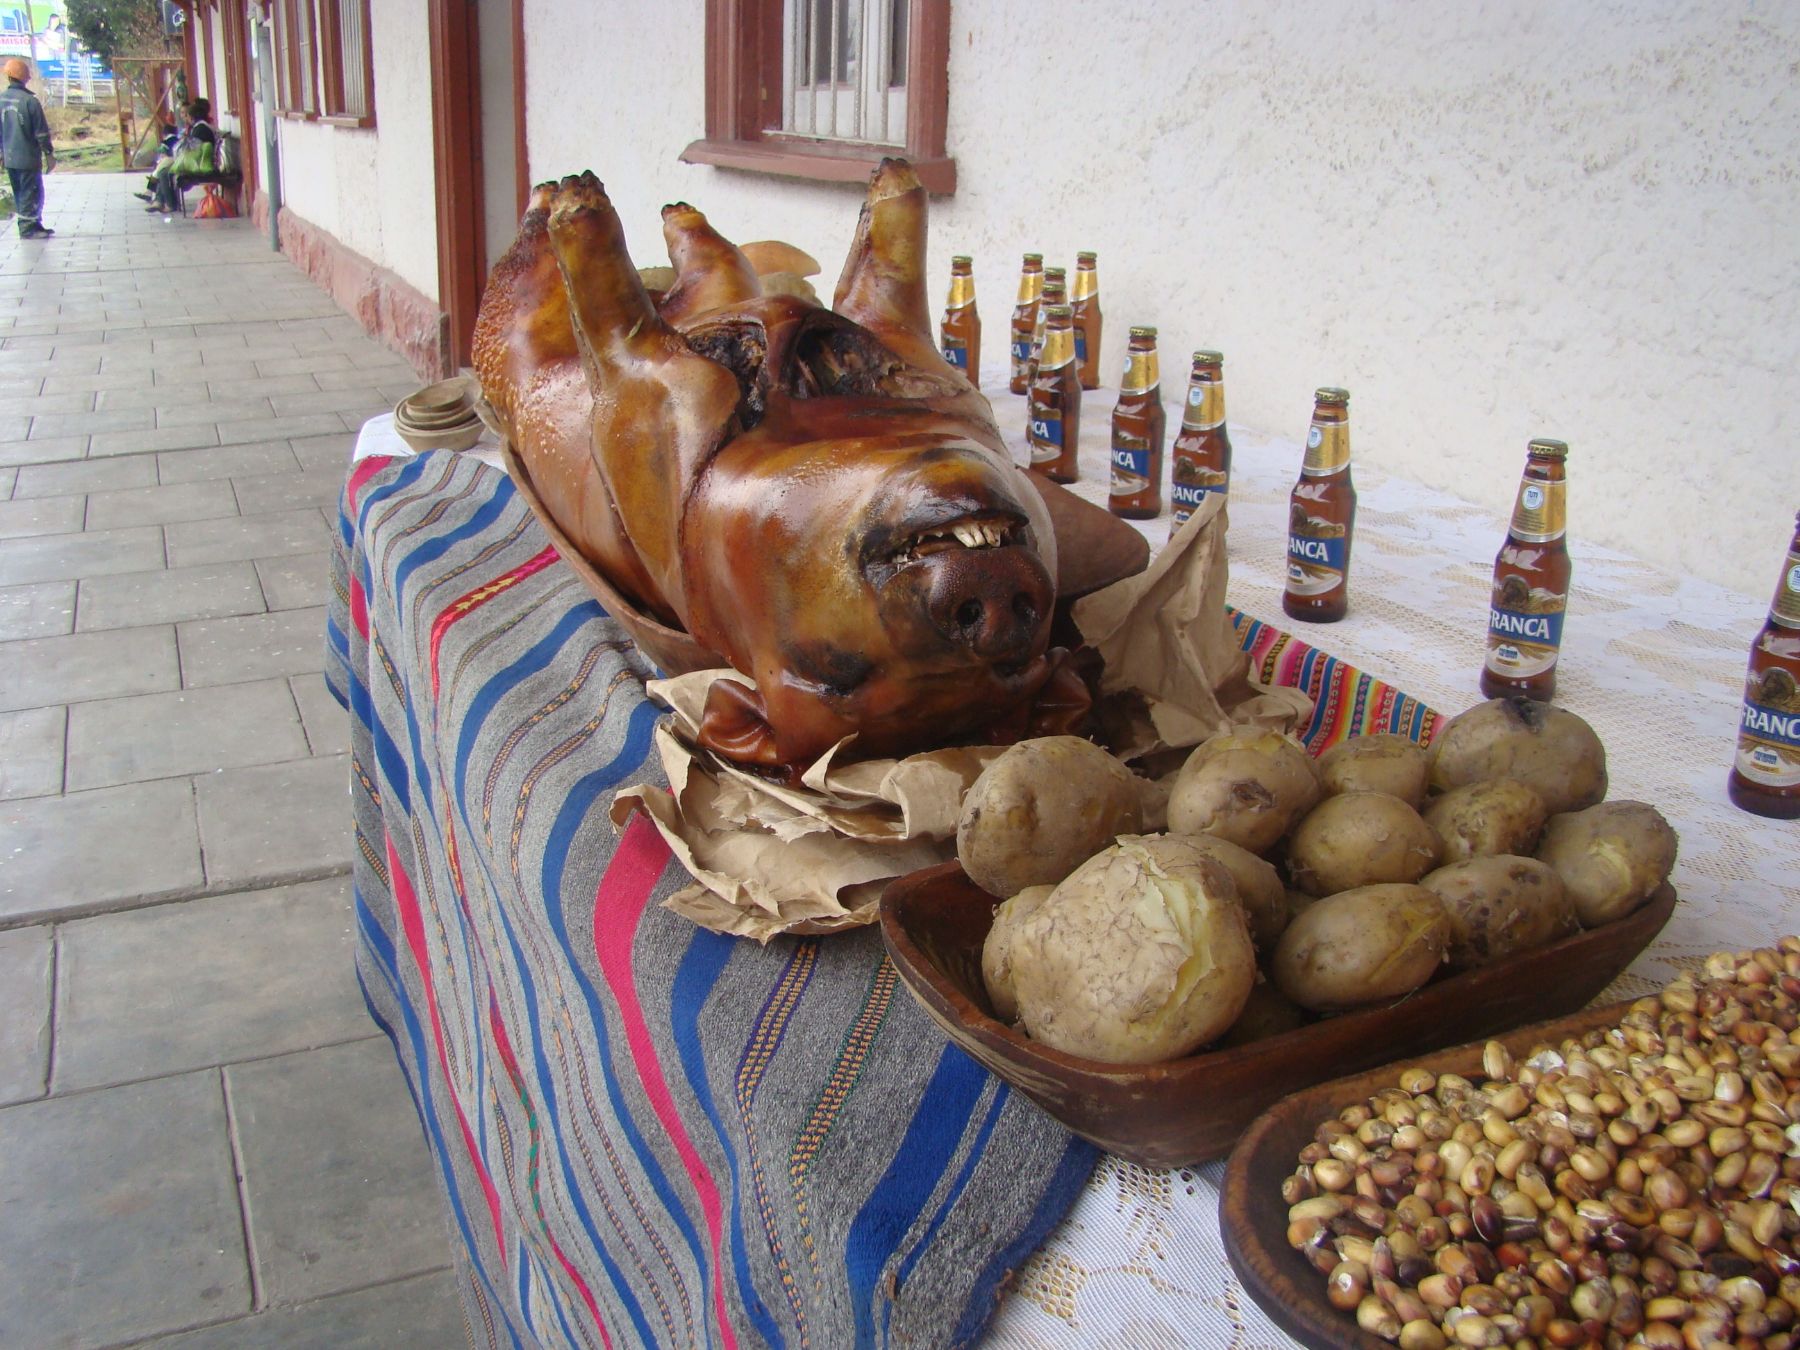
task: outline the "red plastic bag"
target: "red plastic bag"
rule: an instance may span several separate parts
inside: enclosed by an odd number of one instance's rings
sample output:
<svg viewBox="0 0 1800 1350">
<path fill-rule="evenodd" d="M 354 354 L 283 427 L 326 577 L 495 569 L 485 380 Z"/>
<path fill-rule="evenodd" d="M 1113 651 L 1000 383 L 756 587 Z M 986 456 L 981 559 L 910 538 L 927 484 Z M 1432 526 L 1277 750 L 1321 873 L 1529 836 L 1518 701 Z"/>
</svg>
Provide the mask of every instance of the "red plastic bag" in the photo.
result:
<svg viewBox="0 0 1800 1350">
<path fill-rule="evenodd" d="M 209 219 L 234 218 L 237 214 L 221 193 L 217 185 L 208 183 L 203 186 L 203 198 L 192 214 L 196 218 Z"/>
</svg>

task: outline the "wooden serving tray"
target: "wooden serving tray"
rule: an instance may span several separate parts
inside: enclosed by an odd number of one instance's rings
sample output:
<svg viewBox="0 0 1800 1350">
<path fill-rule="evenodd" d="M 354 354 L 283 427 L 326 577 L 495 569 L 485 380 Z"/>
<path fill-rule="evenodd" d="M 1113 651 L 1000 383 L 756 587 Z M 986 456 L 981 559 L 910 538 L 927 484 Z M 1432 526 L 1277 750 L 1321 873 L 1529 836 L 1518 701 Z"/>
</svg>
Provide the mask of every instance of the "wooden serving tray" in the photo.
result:
<svg viewBox="0 0 1800 1350">
<path fill-rule="evenodd" d="M 1226 1170 L 1220 1208 L 1222 1236 L 1234 1272 L 1276 1326 L 1314 1350 L 1391 1350 L 1391 1343 L 1358 1328 L 1352 1315 L 1335 1310 L 1325 1298 L 1326 1282 L 1286 1240 L 1288 1206 L 1279 1195 L 1282 1181 L 1296 1169 L 1299 1151 L 1311 1142 L 1318 1123 L 1396 1083 L 1401 1070 L 1417 1063 L 1436 1073 L 1455 1072 L 1474 1079 L 1482 1075 L 1482 1050 L 1488 1039 L 1497 1039 L 1521 1060 L 1533 1046 L 1562 1040 L 1617 1023 L 1630 1001 L 1599 1006 L 1428 1055 L 1400 1058 L 1380 1068 L 1310 1087 L 1287 1097 L 1255 1119 L 1233 1149 Z"/>
<path fill-rule="evenodd" d="M 1572 1013 L 1596 997 L 1662 929 L 1677 900 L 1666 884 L 1641 909 L 1619 921 L 1478 970 L 1440 978 L 1398 1003 L 1344 1014 L 1254 1043 L 1147 1065 L 1114 1065 L 1070 1055 L 1036 1042 L 993 1016 L 980 973 L 981 950 L 996 902 L 953 862 L 910 874 L 888 885 L 880 904 L 880 928 L 889 955 L 909 991 L 956 1044 L 1077 1134 L 1124 1158 L 1151 1167 L 1180 1166 L 1223 1156 L 1262 1110 L 1286 1095 L 1353 1071 L 1503 1032 L 1545 1017 Z"/>
</svg>

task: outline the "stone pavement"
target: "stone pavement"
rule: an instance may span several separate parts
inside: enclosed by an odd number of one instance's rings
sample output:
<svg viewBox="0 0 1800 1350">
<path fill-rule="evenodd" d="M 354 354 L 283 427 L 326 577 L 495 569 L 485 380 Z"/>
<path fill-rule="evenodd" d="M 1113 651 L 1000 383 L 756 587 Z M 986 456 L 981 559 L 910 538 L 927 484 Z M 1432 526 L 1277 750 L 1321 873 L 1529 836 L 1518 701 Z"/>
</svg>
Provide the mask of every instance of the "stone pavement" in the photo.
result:
<svg viewBox="0 0 1800 1350">
<path fill-rule="evenodd" d="M 352 969 L 345 717 L 321 681 L 328 533 L 355 428 L 418 383 L 405 362 L 375 344 L 246 222 L 164 221 L 131 197 L 139 175 L 55 175 L 47 180 L 51 242 L 23 242 L 7 222 L 0 234 L 0 1347 L 460 1346 L 464 1340 L 441 1208 L 420 1126 L 388 1043 L 365 1014 Z"/>
</svg>

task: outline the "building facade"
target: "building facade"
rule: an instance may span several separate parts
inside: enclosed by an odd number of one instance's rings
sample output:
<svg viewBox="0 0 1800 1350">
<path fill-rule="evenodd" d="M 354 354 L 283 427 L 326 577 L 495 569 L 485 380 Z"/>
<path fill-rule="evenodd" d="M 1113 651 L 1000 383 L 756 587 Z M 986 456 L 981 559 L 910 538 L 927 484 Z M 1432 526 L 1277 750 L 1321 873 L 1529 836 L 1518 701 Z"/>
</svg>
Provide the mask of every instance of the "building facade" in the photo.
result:
<svg viewBox="0 0 1800 1350">
<path fill-rule="evenodd" d="M 1569 441 L 1572 532 L 1744 590 L 1765 589 L 1800 503 L 1795 374 L 1800 365 L 1800 234 L 1787 226 L 1799 202 L 1799 11 L 1675 5 L 1549 6 L 1487 0 L 1452 7 L 1307 0 L 1199 7 L 1173 0 L 1109 9 L 1060 0 L 1032 5 L 905 0 L 190 0 L 196 81 L 255 144 L 254 210 L 277 209 L 283 247 L 426 377 L 461 365 L 486 269 L 508 243 L 529 182 L 591 168 L 603 178 L 644 265 L 663 262 L 657 208 L 671 199 L 696 202 L 729 238 L 786 238 L 821 259 L 829 287 L 849 240 L 866 171 L 882 153 L 908 153 L 934 189 L 931 276 L 947 279 L 951 252 L 975 255 L 988 370 L 1001 362 L 1019 255 L 1030 248 L 1072 268 L 1077 248 L 1099 252 L 1107 371 L 1121 366 L 1127 324 L 1157 324 L 1171 385 L 1195 346 L 1223 350 L 1232 421 L 1298 438 L 1319 384 L 1350 388 L 1357 458 L 1452 491 L 1504 518 L 1531 435 Z M 271 73 L 255 77 L 255 49 L 266 39 Z"/>
</svg>

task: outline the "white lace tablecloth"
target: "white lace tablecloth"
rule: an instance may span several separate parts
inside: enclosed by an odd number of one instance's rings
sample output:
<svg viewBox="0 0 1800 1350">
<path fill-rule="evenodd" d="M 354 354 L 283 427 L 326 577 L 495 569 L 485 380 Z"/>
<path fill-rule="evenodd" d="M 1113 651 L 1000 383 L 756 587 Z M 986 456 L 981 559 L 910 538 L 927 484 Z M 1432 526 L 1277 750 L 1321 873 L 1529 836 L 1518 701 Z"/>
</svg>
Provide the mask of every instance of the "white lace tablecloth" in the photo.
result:
<svg viewBox="0 0 1800 1350">
<path fill-rule="evenodd" d="M 1744 596 L 1580 541 L 1584 504 L 1579 444 L 1570 457 L 1569 513 L 1574 574 L 1558 681 L 1558 701 L 1589 720 L 1607 746 L 1611 796 L 1653 802 L 1680 833 L 1680 856 L 1673 879 L 1682 901 L 1662 935 L 1603 996 L 1607 1000 L 1643 994 L 1716 949 L 1758 945 L 1800 929 L 1800 821 L 1773 821 L 1738 811 L 1725 796 L 1750 641 L 1764 620 L 1770 595 Z M 1288 495 L 1298 471 L 1310 391 L 1297 391 L 1294 436 L 1272 437 L 1233 425 L 1234 464 L 1230 505 L 1230 602 L 1452 714 L 1477 701 L 1492 560 L 1508 522 L 1512 500 L 1470 504 L 1354 463 L 1359 505 L 1351 568 L 1349 616 L 1335 625 L 1294 624 L 1281 613 Z M 984 1343 L 991 1350 L 1115 1347 L 1253 1350 L 1294 1345 L 1248 1298 L 1228 1266 L 1217 1218 L 1223 1164 L 1156 1172 L 1107 1156 L 1067 1219 L 1021 1270 Z M 1104 502 L 1109 418 L 1117 391 L 1102 388 L 1085 396 L 1080 494 Z M 1010 442 L 1023 448 L 1023 400 L 990 383 L 986 388 Z M 1771 594 L 1788 540 L 1744 539 L 1741 546 L 1767 556 Z M 1167 515 L 1142 525 L 1155 548 L 1167 538 Z M 1165 404 L 1177 418 L 1181 388 L 1165 383 Z M 1524 462 L 1524 440 L 1492 451 Z"/>
</svg>

